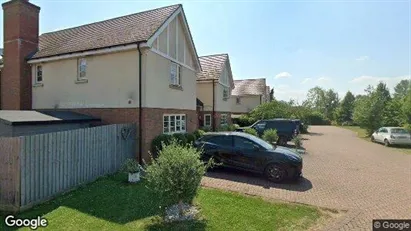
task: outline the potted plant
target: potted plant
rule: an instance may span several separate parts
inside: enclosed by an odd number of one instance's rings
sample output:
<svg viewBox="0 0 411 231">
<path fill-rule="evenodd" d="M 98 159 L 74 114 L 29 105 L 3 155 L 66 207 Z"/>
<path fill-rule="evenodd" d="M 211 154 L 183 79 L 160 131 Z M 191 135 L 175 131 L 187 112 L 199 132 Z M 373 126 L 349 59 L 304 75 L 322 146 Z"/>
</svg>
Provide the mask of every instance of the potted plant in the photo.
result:
<svg viewBox="0 0 411 231">
<path fill-rule="evenodd" d="M 140 175 L 141 167 L 135 159 L 131 159 L 131 158 L 126 160 L 122 168 L 124 172 L 128 173 L 128 182 L 133 183 L 139 182 L 140 180 Z"/>
</svg>

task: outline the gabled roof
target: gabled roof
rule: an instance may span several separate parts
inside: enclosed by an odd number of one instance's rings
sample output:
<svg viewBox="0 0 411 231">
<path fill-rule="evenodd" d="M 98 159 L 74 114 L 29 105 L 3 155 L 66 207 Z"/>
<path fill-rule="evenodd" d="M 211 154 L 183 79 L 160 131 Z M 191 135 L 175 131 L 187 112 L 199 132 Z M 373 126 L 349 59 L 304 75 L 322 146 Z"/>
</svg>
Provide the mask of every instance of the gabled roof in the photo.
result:
<svg viewBox="0 0 411 231">
<path fill-rule="evenodd" d="M 258 79 L 250 79 L 238 80 L 234 80 L 235 87 L 232 92 L 232 95 L 238 95 L 236 96 L 247 95 L 265 95 L 266 93 L 266 80 L 265 78 L 262 78 Z"/>
<path fill-rule="evenodd" d="M 178 4 L 137 13 L 107 20 L 93 23 L 81 26 L 43 34 L 39 38 L 39 50 L 30 59 L 34 59 L 47 57 L 64 54 L 68 54 L 76 52 L 92 50 L 111 47 L 121 45 L 126 45 L 135 43 L 148 41 L 160 28 L 182 5 Z"/>
<path fill-rule="evenodd" d="M 228 54 L 213 54 L 215 55 L 200 56 L 199 59 L 202 70 L 201 72 L 197 73 L 197 81 L 205 81 L 214 79 L 218 81 L 220 77 L 223 72 L 226 65 L 227 64 L 229 78 L 230 84 L 233 89 L 234 85 L 234 81 L 232 76 L 231 67 Z"/>
</svg>

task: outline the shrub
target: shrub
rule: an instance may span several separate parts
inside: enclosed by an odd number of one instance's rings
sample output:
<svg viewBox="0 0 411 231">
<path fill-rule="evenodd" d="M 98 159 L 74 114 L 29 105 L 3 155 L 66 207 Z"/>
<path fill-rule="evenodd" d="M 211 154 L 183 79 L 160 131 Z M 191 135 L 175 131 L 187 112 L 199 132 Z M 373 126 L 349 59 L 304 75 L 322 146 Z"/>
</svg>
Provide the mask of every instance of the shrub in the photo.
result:
<svg viewBox="0 0 411 231">
<path fill-rule="evenodd" d="M 205 131 L 204 130 L 198 129 L 195 131 L 194 131 L 193 135 L 194 135 L 196 139 L 198 139 L 202 137 L 203 135 L 204 137 Z"/>
<path fill-rule="evenodd" d="M 405 124 L 404 127 L 406 129 L 410 132 L 411 132 L 411 124 Z"/>
<path fill-rule="evenodd" d="M 244 132 L 258 137 L 258 134 L 256 130 L 252 128 L 248 127 L 249 128 L 245 128 Z"/>
<path fill-rule="evenodd" d="M 130 158 L 126 160 L 121 169 L 121 171 L 128 173 L 136 173 L 140 172 L 141 168 L 140 170 L 141 167 L 137 161 L 134 159 Z"/>
<path fill-rule="evenodd" d="M 174 140 L 172 140 L 170 144 L 162 146 L 159 157 L 151 162 L 153 163 L 146 168 L 146 173 L 145 177 L 147 181 L 147 187 L 155 192 L 159 197 L 161 204 L 165 207 L 175 204 L 179 204 L 180 214 L 182 214 L 182 207 L 183 203 L 192 203 L 193 198 L 196 196 L 202 178 L 207 169 L 211 164 L 211 162 L 205 165 L 200 159 L 201 152 L 192 146 L 190 145 L 183 145 Z"/>
<path fill-rule="evenodd" d="M 192 133 L 185 133 L 186 140 L 188 144 L 193 144 L 196 139 L 197 139 L 195 135 Z"/>
<path fill-rule="evenodd" d="M 175 133 L 171 136 L 176 139 L 176 141 L 182 144 L 183 145 L 187 144 L 187 139 L 185 133 Z"/>
<path fill-rule="evenodd" d="M 237 124 L 233 124 L 233 125 L 235 129 L 239 128 L 241 127 Z"/>
<path fill-rule="evenodd" d="M 306 124 L 303 124 L 301 127 L 300 133 L 301 132 L 303 134 L 307 134 L 308 132 L 308 127 L 310 127 Z"/>
<path fill-rule="evenodd" d="M 267 129 L 269 130 L 265 130 L 263 134 L 262 138 L 269 143 L 274 143 L 278 140 L 278 136 L 277 131 L 276 129 Z"/>
<path fill-rule="evenodd" d="M 297 136 L 295 137 L 294 137 L 292 141 L 297 149 L 298 149 L 302 148 L 302 144 L 303 145 L 301 136 Z"/>
<path fill-rule="evenodd" d="M 162 143 L 169 144 L 172 138 L 172 135 L 166 134 L 161 134 L 153 139 L 151 145 L 151 152 L 153 153 L 154 157 L 156 157 L 158 153 L 161 149 L 162 147 Z"/>
<path fill-rule="evenodd" d="M 200 129 L 203 130 L 205 132 L 209 132 L 213 129 L 209 126 L 205 126 Z"/>
<path fill-rule="evenodd" d="M 235 131 L 236 127 L 233 125 L 224 125 L 220 126 L 217 130 L 218 131 Z"/>
</svg>

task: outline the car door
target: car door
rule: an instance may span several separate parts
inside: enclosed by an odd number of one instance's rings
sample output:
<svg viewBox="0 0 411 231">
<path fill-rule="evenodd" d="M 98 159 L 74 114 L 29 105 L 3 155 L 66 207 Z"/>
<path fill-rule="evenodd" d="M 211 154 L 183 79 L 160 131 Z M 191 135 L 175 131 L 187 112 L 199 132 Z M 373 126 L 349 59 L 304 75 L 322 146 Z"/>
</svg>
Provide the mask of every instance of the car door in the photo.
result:
<svg viewBox="0 0 411 231">
<path fill-rule="evenodd" d="M 378 132 L 375 137 L 374 137 L 377 142 L 383 142 L 385 137 L 387 133 L 388 132 L 386 128 L 380 128 L 378 131 Z"/>
<path fill-rule="evenodd" d="M 228 166 L 234 164 L 232 163 L 233 155 L 233 143 L 232 136 L 230 135 L 215 135 L 217 136 L 212 136 L 205 140 L 204 144 L 204 154 L 207 156 L 214 158 L 216 162 L 219 162 L 223 164 Z"/>
<path fill-rule="evenodd" d="M 257 170 L 258 164 L 259 151 L 258 150 L 259 145 L 252 141 L 246 138 L 238 136 L 234 136 L 233 139 L 234 143 L 233 152 L 234 150 L 233 163 L 234 164 L 238 167 L 249 170 Z"/>
</svg>

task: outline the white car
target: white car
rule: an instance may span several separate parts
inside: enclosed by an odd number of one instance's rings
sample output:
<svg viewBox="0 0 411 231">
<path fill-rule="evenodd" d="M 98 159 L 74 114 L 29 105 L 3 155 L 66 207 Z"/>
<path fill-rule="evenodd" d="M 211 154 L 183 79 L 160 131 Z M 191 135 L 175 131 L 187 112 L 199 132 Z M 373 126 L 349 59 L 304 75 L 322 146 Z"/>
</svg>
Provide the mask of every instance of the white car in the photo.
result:
<svg viewBox="0 0 411 231">
<path fill-rule="evenodd" d="M 371 141 L 374 142 L 382 143 L 386 146 L 395 145 L 411 145 L 411 133 L 406 130 L 406 129 L 399 127 L 381 127 L 381 128 L 374 132 L 371 137 Z"/>
</svg>

